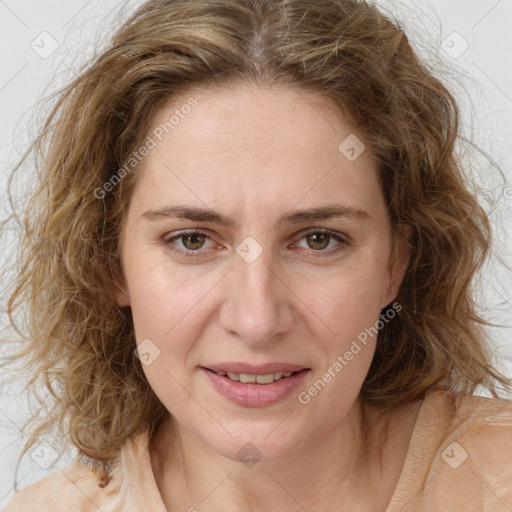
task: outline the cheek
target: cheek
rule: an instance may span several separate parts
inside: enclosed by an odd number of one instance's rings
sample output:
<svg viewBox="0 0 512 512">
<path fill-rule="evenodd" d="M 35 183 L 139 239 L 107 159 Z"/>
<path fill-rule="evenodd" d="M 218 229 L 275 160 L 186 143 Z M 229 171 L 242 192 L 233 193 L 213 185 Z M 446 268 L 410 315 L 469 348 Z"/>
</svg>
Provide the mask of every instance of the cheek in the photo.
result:
<svg viewBox="0 0 512 512">
<path fill-rule="evenodd" d="M 136 341 L 143 370 L 149 384 L 162 403 L 170 410 L 175 411 L 185 407 L 190 398 L 184 387 L 191 369 L 189 357 L 202 333 L 208 320 L 208 290 L 213 288 L 217 280 L 211 276 L 172 271 L 169 265 L 159 264 L 153 266 L 145 267 L 141 265 L 131 276 L 129 283 L 131 307 Z"/>
<path fill-rule="evenodd" d="M 146 267 L 140 265 L 130 281 L 130 296 L 133 320 L 142 368 L 149 385 L 160 401 L 183 426 L 197 432 L 198 425 L 209 424 L 208 409 L 204 409 L 200 402 L 191 400 L 191 396 L 199 396 L 201 390 L 195 391 L 194 369 L 197 363 L 200 349 L 200 341 L 212 319 L 212 311 L 218 299 L 216 285 L 222 277 L 222 272 L 201 272 L 197 267 L 178 271 L 166 262 Z M 144 352 L 149 353 L 149 361 L 144 356 Z M 209 428 L 215 432 L 216 424 Z M 220 437 L 223 432 L 217 432 Z"/>
<path fill-rule="evenodd" d="M 368 372 L 374 354 L 378 331 L 377 327 L 381 309 L 379 288 L 374 281 L 378 278 L 380 272 L 365 265 L 364 270 L 358 271 L 353 267 L 337 274 L 336 280 L 331 280 L 322 293 L 310 297 L 313 302 L 312 311 L 316 313 L 323 323 L 313 335 L 318 341 L 318 347 L 324 355 L 314 380 L 300 390 L 297 399 L 309 416 L 317 415 L 321 416 L 328 409 L 330 418 L 324 422 L 323 429 L 335 425 L 344 417 L 358 395 Z"/>
<path fill-rule="evenodd" d="M 318 283 L 313 292 L 304 291 L 303 296 L 308 298 L 304 301 L 330 331 L 331 336 L 326 338 L 332 340 L 331 344 L 336 345 L 345 344 L 355 338 L 366 328 L 374 324 L 378 319 L 381 310 L 380 306 L 382 281 L 383 277 L 376 263 L 348 266 Z"/>
<path fill-rule="evenodd" d="M 211 272 L 202 272 L 195 268 L 178 270 L 167 262 L 161 262 L 150 264 L 133 261 L 132 273 L 127 272 L 131 306 L 135 335 L 138 344 L 149 339 L 160 351 L 160 362 L 169 367 L 184 364 L 184 359 L 206 326 L 208 319 L 208 306 L 215 286 L 221 276 Z"/>
</svg>

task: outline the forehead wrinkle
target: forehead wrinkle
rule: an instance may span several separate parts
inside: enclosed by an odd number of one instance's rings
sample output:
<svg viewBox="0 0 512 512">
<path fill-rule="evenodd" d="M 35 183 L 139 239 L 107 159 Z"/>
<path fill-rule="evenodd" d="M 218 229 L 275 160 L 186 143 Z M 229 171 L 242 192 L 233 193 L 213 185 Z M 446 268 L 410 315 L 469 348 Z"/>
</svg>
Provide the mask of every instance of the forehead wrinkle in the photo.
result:
<svg viewBox="0 0 512 512">
<path fill-rule="evenodd" d="M 362 209 L 355 207 L 336 204 L 329 204 L 329 205 L 307 209 L 299 210 L 293 210 L 282 215 L 277 221 L 275 226 L 279 226 L 286 223 L 292 224 L 342 218 L 349 220 L 362 222 L 371 219 L 370 215 Z M 238 227 L 238 221 L 234 218 L 208 208 L 197 207 L 182 205 L 175 205 L 153 210 L 146 211 L 141 218 L 155 221 L 172 218 L 185 219 L 198 222 L 205 222 L 222 225 L 231 229 Z"/>
</svg>

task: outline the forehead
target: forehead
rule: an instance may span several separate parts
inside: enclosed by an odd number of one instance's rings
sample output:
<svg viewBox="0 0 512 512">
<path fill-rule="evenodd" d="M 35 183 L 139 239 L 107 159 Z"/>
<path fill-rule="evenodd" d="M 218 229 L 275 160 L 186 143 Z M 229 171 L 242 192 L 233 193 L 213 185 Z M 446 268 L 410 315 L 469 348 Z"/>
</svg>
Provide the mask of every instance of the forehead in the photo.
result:
<svg viewBox="0 0 512 512">
<path fill-rule="evenodd" d="M 320 95 L 290 87 L 260 87 L 249 85 L 241 85 L 236 88 L 193 90 L 172 100 L 159 111 L 152 124 L 150 135 L 159 134 L 155 146 L 143 160 L 139 169 L 138 193 L 154 203 L 180 199 L 211 206 L 225 205 L 269 207 L 278 203 L 292 205 L 300 201 L 302 206 L 321 197 L 327 202 L 334 202 L 343 196 L 346 203 L 371 202 L 371 196 L 380 191 L 370 148 L 364 146 L 362 134 L 346 120 L 331 100 Z"/>
<path fill-rule="evenodd" d="M 284 86 L 259 86 L 243 83 L 222 88 L 193 89 L 173 99 L 159 111 L 154 120 L 153 129 L 164 128 L 163 138 L 173 139 L 184 149 L 188 148 L 187 139 L 192 131 L 194 136 L 190 141 L 196 147 L 199 143 L 201 151 L 212 150 L 213 156 L 220 157 L 217 143 L 222 142 L 224 147 L 234 148 L 240 142 L 244 143 L 244 150 L 248 149 L 249 143 L 258 153 L 260 158 L 274 149 L 278 151 L 292 145 L 294 150 L 288 153 L 288 157 L 321 148 L 323 153 L 338 149 L 338 137 L 357 133 L 358 129 L 350 124 L 330 97 L 296 87 Z M 258 151 L 258 145 L 263 145 L 267 148 L 265 152 Z M 187 107 L 193 99 L 196 104 L 194 108 Z M 296 142 L 303 142 L 300 147 Z M 181 133 L 183 138 L 177 140 Z M 170 119 L 173 126 L 169 126 Z"/>
</svg>

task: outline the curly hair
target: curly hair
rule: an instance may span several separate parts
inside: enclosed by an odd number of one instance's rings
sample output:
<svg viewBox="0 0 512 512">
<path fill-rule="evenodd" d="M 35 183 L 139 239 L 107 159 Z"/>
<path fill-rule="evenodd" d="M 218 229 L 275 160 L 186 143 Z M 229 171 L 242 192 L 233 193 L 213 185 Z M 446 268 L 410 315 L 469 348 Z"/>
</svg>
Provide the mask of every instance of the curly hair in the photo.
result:
<svg viewBox="0 0 512 512">
<path fill-rule="evenodd" d="M 37 182 L 24 208 L 15 282 L 8 297 L 7 313 L 22 345 L 7 361 L 23 361 L 28 381 L 25 390 L 42 382 L 51 395 L 40 402 L 48 407 L 43 421 L 32 431 L 21 456 L 45 433 L 58 427 L 84 457 L 92 460 L 107 484 L 111 465 L 128 437 L 144 428 L 153 433 L 168 412 L 151 389 L 134 352 L 136 345 L 130 308 L 118 308 L 110 293 L 122 276 L 118 236 L 138 172 L 119 172 L 148 135 L 152 120 L 164 105 L 195 87 L 225 87 L 240 83 L 292 87 L 299 91 L 317 93 L 332 101 L 353 125 L 358 127 L 376 156 L 381 184 L 395 235 L 406 225 L 413 227 L 408 242 L 412 255 L 398 298 L 402 308 L 400 314 L 380 330 L 375 355 L 360 394 L 364 402 L 387 406 L 421 398 L 429 387 L 439 384 L 471 394 L 481 385 L 496 395 L 497 382 L 507 387 L 509 381 L 492 366 L 488 340 L 470 286 L 488 253 L 491 237 L 489 218 L 467 186 L 468 178 L 454 150 L 459 138 L 459 108 L 451 93 L 417 56 L 399 25 L 365 0 L 151 0 L 143 4 L 113 36 L 108 48 L 95 56 L 79 76 L 61 91 L 39 134 L 14 172 L 31 152 L 36 156 Z"/>
</svg>

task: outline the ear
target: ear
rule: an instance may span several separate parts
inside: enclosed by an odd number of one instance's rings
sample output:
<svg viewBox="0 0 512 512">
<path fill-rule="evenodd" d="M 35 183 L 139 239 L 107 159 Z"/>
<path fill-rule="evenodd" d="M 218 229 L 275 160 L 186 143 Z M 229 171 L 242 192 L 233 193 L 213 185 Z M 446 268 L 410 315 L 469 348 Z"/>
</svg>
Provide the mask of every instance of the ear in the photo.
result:
<svg viewBox="0 0 512 512">
<path fill-rule="evenodd" d="M 120 307 L 126 307 L 131 305 L 127 291 L 127 287 L 124 279 L 123 270 L 116 265 L 110 265 L 110 269 L 111 271 L 107 278 L 104 286 L 102 290 L 110 302 Z M 104 267 L 106 262 L 95 255 L 93 255 L 90 264 Z"/>
<path fill-rule="evenodd" d="M 383 285 L 381 307 L 382 309 L 391 303 L 397 297 L 410 261 L 410 251 L 409 238 L 413 230 L 411 225 L 404 225 L 394 237 L 393 245 L 386 271 L 387 275 Z"/>
<path fill-rule="evenodd" d="M 114 283 L 114 290 L 113 294 L 115 303 L 120 307 L 127 307 L 131 306 L 128 292 L 126 290 L 126 285 L 124 280 L 119 280 Z"/>
<path fill-rule="evenodd" d="M 123 274 L 123 270 L 116 267 L 114 270 L 112 277 L 112 286 L 111 293 L 112 299 L 115 304 L 120 307 L 127 307 L 131 306 L 129 297 L 128 288 Z"/>
<path fill-rule="evenodd" d="M 120 257 L 119 262 L 115 265 L 111 265 L 112 273 L 112 299 L 117 306 L 122 307 L 127 307 L 131 306 L 128 289 L 124 275 L 123 263 Z M 123 234 L 123 230 L 120 239 L 119 243 L 121 246 L 123 242 L 122 240 Z"/>
</svg>

